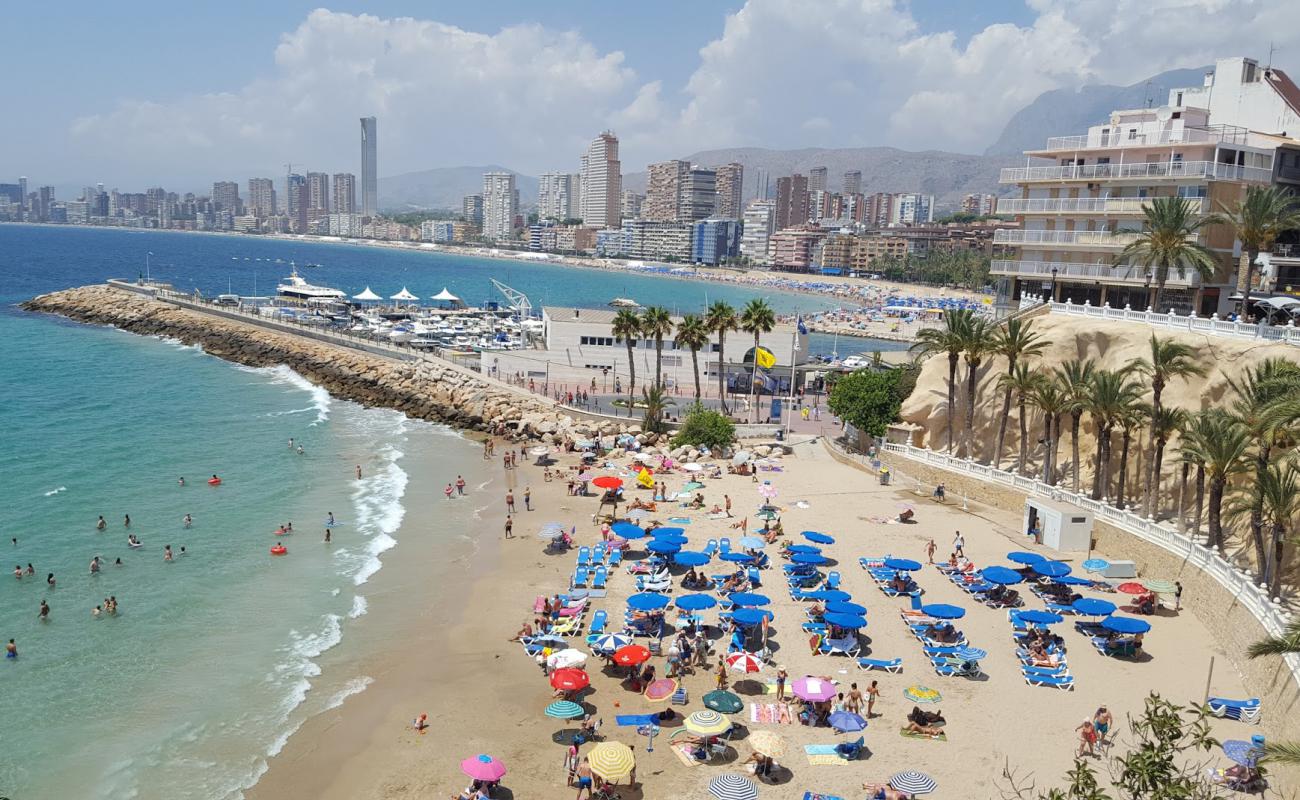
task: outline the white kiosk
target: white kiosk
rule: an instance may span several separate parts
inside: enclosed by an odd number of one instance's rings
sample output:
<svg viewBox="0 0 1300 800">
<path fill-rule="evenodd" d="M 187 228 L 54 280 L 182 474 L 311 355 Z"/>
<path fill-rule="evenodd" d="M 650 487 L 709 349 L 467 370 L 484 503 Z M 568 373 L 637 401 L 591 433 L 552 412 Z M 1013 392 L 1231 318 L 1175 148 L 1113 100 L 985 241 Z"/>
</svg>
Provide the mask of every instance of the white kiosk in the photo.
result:
<svg viewBox="0 0 1300 800">
<path fill-rule="evenodd" d="M 1091 540 L 1093 525 L 1093 516 L 1090 512 L 1070 504 L 1039 497 L 1028 497 L 1026 501 L 1022 525 L 1022 530 L 1044 545 L 1060 552 L 1087 552 L 1091 550 Z"/>
</svg>

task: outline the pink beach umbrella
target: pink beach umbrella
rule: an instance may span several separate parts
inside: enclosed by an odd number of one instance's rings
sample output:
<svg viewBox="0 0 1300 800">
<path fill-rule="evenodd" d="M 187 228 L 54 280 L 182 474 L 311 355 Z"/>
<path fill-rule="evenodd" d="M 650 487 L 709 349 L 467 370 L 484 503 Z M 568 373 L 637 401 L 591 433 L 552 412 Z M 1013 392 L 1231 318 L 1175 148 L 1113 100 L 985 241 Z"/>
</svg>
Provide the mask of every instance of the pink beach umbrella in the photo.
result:
<svg viewBox="0 0 1300 800">
<path fill-rule="evenodd" d="M 771 499 L 776 497 L 778 493 L 778 489 L 769 482 L 765 482 L 760 485 L 758 491 L 761 496 L 767 499 Z"/>
<path fill-rule="evenodd" d="M 463 773 L 476 780 L 492 782 L 499 781 L 506 773 L 506 769 L 503 763 L 496 759 L 485 754 L 481 754 L 466 759 L 461 762 L 461 768 Z"/>
<path fill-rule="evenodd" d="M 799 698 L 815 702 L 829 700 L 837 695 L 835 685 L 818 677 L 807 676 L 796 680 L 792 684 L 792 691 Z"/>
</svg>

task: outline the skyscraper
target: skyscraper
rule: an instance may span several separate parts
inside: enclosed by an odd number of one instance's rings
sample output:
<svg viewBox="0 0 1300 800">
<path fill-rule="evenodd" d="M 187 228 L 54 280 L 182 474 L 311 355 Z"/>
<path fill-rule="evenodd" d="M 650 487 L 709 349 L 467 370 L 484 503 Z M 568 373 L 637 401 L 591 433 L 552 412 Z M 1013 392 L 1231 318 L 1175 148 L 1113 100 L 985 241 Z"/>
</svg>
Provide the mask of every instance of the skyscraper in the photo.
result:
<svg viewBox="0 0 1300 800">
<path fill-rule="evenodd" d="M 211 199 L 217 211 L 227 211 L 234 215 L 238 215 L 240 202 L 239 197 L 239 187 L 237 182 L 231 181 L 219 181 L 213 183 Z"/>
<path fill-rule="evenodd" d="M 861 184 L 862 172 L 856 171 L 849 171 L 844 173 L 843 180 L 842 195 L 858 194 L 861 193 Z"/>
<path fill-rule="evenodd" d="M 796 225 L 804 224 L 808 218 L 808 178 L 800 173 L 796 175 L 778 178 L 774 226 L 777 231 Z"/>
<path fill-rule="evenodd" d="M 286 213 L 290 220 L 291 232 L 300 233 L 305 233 L 307 229 L 307 212 L 309 200 L 307 181 L 304 175 L 289 173 L 286 180 Z"/>
<path fill-rule="evenodd" d="M 377 214 L 377 121 L 375 117 L 364 117 L 360 119 L 362 160 L 361 169 L 361 212 L 363 217 L 371 217 Z"/>
<path fill-rule="evenodd" d="M 827 191 L 827 185 L 828 169 L 825 167 L 817 167 L 810 170 L 808 180 L 808 191 Z"/>
<path fill-rule="evenodd" d="M 18 184 L 20 188 L 22 196 L 20 203 L 21 207 L 26 211 L 28 208 L 28 201 L 27 192 L 28 178 L 25 176 L 21 176 L 18 180 Z"/>
<path fill-rule="evenodd" d="M 249 200 L 249 210 L 255 217 L 264 218 L 274 216 L 276 209 L 276 197 L 273 180 L 269 178 L 250 178 L 248 182 Z"/>
<path fill-rule="evenodd" d="M 308 199 L 307 208 L 309 221 L 317 220 L 328 215 L 330 208 L 329 174 L 321 172 L 307 172 L 307 181 Z"/>
<path fill-rule="evenodd" d="M 716 172 L 711 169 L 705 169 L 697 166 L 690 169 L 681 188 L 681 197 L 678 207 L 678 222 L 694 222 L 710 218 L 715 214 L 718 200 L 717 194 Z"/>
<path fill-rule="evenodd" d="M 571 177 L 568 173 L 548 172 L 539 175 L 538 206 L 538 214 L 541 219 L 548 219 L 563 220 L 573 216 L 573 211 L 571 187 Z"/>
<path fill-rule="evenodd" d="M 618 139 L 612 131 L 605 131 L 593 141 L 582 157 L 582 217 L 584 226 L 604 229 L 620 227 L 621 169 L 618 152 Z"/>
<path fill-rule="evenodd" d="M 518 211 L 518 195 L 515 184 L 515 175 L 508 172 L 490 172 L 483 175 L 484 185 L 482 199 L 482 212 L 483 216 L 482 229 L 485 238 L 496 240 L 510 239 L 513 235 L 515 218 Z"/>
<path fill-rule="evenodd" d="M 744 173 L 743 166 L 735 162 L 715 167 L 718 200 L 716 214 L 719 218 L 732 219 L 740 219 L 743 213 L 742 202 L 742 194 Z"/>
<path fill-rule="evenodd" d="M 482 194 L 466 195 L 463 200 L 463 208 L 462 213 L 467 222 L 481 229 L 484 221 L 484 198 Z"/>
<path fill-rule="evenodd" d="M 683 195 L 683 189 L 690 171 L 690 162 L 673 160 L 649 165 L 647 169 L 647 188 L 645 200 L 642 205 L 642 218 L 649 221 L 680 221 L 680 206 Z"/>
<path fill-rule="evenodd" d="M 335 214 L 347 214 L 356 213 L 357 208 L 356 199 L 356 179 L 353 173 L 335 173 L 333 177 L 333 186 L 332 209 Z"/>
<path fill-rule="evenodd" d="M 775 212 L 775 202 L 768 200 L 753 200 L 743 214 L 743 231 L 740 243 L 740 253 L 755 263 L 764 264 L 768 262 L 768 247 L 769 239 L 774 230 Z"/>
</svg>

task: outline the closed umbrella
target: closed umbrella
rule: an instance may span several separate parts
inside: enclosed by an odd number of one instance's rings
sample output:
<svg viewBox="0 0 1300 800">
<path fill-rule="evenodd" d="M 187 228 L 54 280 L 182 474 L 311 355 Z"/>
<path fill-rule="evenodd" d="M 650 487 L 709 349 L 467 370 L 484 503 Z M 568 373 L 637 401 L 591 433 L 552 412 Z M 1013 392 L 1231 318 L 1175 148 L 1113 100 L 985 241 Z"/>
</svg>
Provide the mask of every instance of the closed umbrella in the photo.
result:
<svg viewBox="0 0 1300 800">
<path fill-rule="evenodd" d="M 835 685 L 818 677 L 807 676 L 794 680 L 791 686 L 793 693 L 799 698 L 815 702 L 828 700 L 836 696 L 837 691 Z"/>
<path fill-rule="evenodd" d="M 1130 634 L 1147 633 L 1151 628 L 1150 623 L 1144 620 L 1130 617 L 1111 615 L 1101 622 L 1101 627 L 1107 630 L 1122 634 Z"/>
<path fill-rule="evenodd" d="M 992 566 L 986 568 L 981 571 L 981 575 L 985 581 L 996 584 L 1005 585 L 1012 585 L 1020 583 L 1024 581 L 1024 577 L 1017 571 L 1009 568 L 998 566 Z"/>
<path fill-rule="evenodd" d="M 702 699 L 705 707 L 723 713 L 738 713 L 744 709 L 744 703 L 739 696 L 724 690 L 715 690 L 704 695 Z"/>
<path fill-rule="evenodd" d="M 662 594 L 652 593 L 639 593 L 629 596 L 627 603 L 630 608 L 641 611 L 648 611 L 661 609 L 667 606 L 669 602 L 669 598 Z"/>
<path fill-rule="evenodd" d="M 921 564 L 915 560 L 900 558 L 889 558 L 884 561 L 884 566 L 889 569 L 903 571 L 913 571 L 921 569 Z"/>
<path fill-rule="evenodd" d="M 1057 561 L 1049 561 L 1045 560 L 1032 565 L 1032 569 L 1038 574 L 1048 577 L 1060 577 L 1069 575 L 1071 571 L 1071 567 L 1063 562 Z"/>
<path fill-rule="evenodd" d="M 575 668 L 564 668 L 551 672 L 550 683 L 554 689 L 565 691 L 578 691 L 588 686 L 590 682 L 589 676 L 585 671 Z"/>
<path fill-rule="evenodd" d="M 750 606 L 752 607 L 769 605 L 771 601 L 769 597 L 765 595 L 757 593 L 738 592 L 730 595 L 728 599 L 736 606 Z"/>
<path fill-rule="evenodd" d="M 609 741 L 598 743 L 588 754 L 588 763 L 593 773 L 609 782 L 616 782 L 628 777 L 635 767 L 635 758 L 631 749 L 626 745 L 616 742 Z"/>
<path fill-rule="evenodd" d="M 834 543 L 834 538 L 826 534 L 814 531 L 804 531 L 800 534 L 807 540 L 819 544 L 824 544 L 828 545 Z"/>
<path fill-rule="evenodd" d="M 837 602 L 828 603 L 824 609 L 828 612 L 838 614 L 865 615 L 867 611 L 866 607 L 859 604 L 847 601 L 835 601 Z"/>
<path fill-rule="evenodd" d="M 554 702 L 547 706 L 544 712 L 546 716 L 559 719 L 575 719 L 584 716 L 586 712 L 582 706 L 574 702 L 565 700 Z"/>
<path fill-rule="evenodd" d="M 742 775 L 731 773 L 718 776 L 709 783 L 708 790 L 717 800 L 755 800 L 758 796 L 757 788 L 754 783 Z"/>
<path fill-rule="evenodd" d="M 899 791 L 909 795 L 927 794 L 935 790 L 937 785 L 933 778 L 923 773 L 912 771 L 905 771 L 893 775 L 890 780 L 890 786 Z"/>
<path fill-rule="evenodd" d="M 836 627 L 850 629 L 859 629 L 867 626 L 867 620 L 863 616 L 855 614 L 849 614 L 835 613 L 827 612 L 823 618 L 825 622 Z"/>
<path fill-rule="evenodd" d="M 640 645 L 632 644 L 621 647 L 613 653 L 613 661 L 620 666 L 636 666 L 645 662 L 650 658 L 650 653 L 648 649 Z"/>
<path fill-rule="evenodd" d="M 694 712 L 687 716 L 684 723 L 687 730 L 700 736 L 715 736 L 724 733 L 733 727 L 732 722 L 717 711 L 707 709 Z"/>
<path fill-rule="evenodd" d="M 866 728 L 868 724 L 864 718 L 855 713 L 844 711 L 838 711 L 831 714 L 828 720 L 830 727 L 839 732 L 855 732 L 860 731 Z"/>
<path fill-rule="evenodd" d="M 673 561 L 677 564 L 690 567 L 702 566 L 708 563 L 712 559 L 709 555 L 703 552 L 695 551 L 680 551 L 671 555 Z"/>
<path fill-rule="evenodd" d="M 497 782 L 506 774 L 506 769 L 503 763 L 496 759 L 485 754 L 481 754 L 466 759 L 461 762 L 461 768 L 463 773 L 476 780 L 488 782 Z"/>
<path fill-rule="evenodd" d="M 725 657 L 725 661 L 729 668 L 735 671 L 745 673 L 755 673 L 760 671 L 762 667 L 762 662 L 757 656 L 752 653 L 742 651 L 729 654 Z"/>
<path fill-rule="evenodd" d="M 1072 607 L 1077 614 L 1088 616 L 1103 616 L 1111 614 L 1116 611 L 1116 605 L 1109 601 L 1093 598 L 1081 598 L 1073 603 Z"/>
<path fill-rule="evenodd" d="M 696 611 L 708 609 L 713 607 L 717 604 L 717 600 L 711 595 L 697 594 L 687 594 L 676 597 L 674 603 L 678 609 L 689 611 Z"/>
<path fill-rule="evenodd" d="M 1047 560 L 1045 556 L 1033 552 L 1017 551 L 1006 554 L 1007 559 L 1015 563 L 1026 565 L 1032 565 Z"/>
<path fill-rule="evenodd" d="M 937 619 L 960 619 L 965 616 L 965 609 L 954 605 L 937 603 L 925 605 L 921 608 L 922 613 Z"/>
<path fill-rule="evenodd" d="M 786 744 L 783 738 L 774 732 L 766 730 L 760 730 L 750 734 L 747 741 L 755 752 L 773 758 L 782 758 L 786 752 Z"/>
</svg>

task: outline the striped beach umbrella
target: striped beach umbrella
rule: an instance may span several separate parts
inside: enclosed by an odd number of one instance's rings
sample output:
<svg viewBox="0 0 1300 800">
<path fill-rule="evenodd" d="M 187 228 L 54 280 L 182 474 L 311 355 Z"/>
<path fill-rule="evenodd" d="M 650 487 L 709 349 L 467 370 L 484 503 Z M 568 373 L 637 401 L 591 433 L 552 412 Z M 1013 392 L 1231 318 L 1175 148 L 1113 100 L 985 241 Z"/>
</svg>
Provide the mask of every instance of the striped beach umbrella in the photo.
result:
<svg viewBox="0 0 1300 800">
<path fill-rule="evenodd" d="M 732 722 L 717 711 L 707 709 L 694 712 L 686 717 L 684 724 L 687 730 L 700 736 L 712 736 L 724 733 L 733 727 Z"/>
<path fill-rule="evenodd" d="M 923 773 L 912 771 L 905 771 L 893 775 L 890 780 L 890 786 L 899 791 L 909 795 L 926 794 L 934 791 L 938 787 L 933 778 Z"/>
<path fill-rule="evenodd" d="M 729 668 L 735 671 L 746 673 L 755 673 L 760 671 L 762 667 L 762 662 L 755 654 L 743 651 L 726 655 L 725 660 Z"/>
<path fill-rule="evenodd" d="M 1160 579 L 1148 579 L 1142 581 L 1143 586 L 1150 591 L 1155 593 L 1172 595 L 1176 590 L 1175 586 L 1171 581 Z"/>
<path fill-rule="evenodd" d="M 719 800 L 756 800 L 758 793 L 756 785 L 747 778 L 739 774 L 729 773 L 714 778 L 709 784 L 708 791 Z"/>
<path fill-rule="evenodd" d="M 786 744 L 784 739 L 773 731 L 760 730 L 750 734 L 747 741 L 755 752 L 773 758 L 782 758 L 786 752 Z"/>
<path fill-rule="evenodd" d="M 574 702 L 562 700 L 554 702 L 547 706 L 544 712 L 546 716 L 558 719 L 574 719 L 585 715 L 585 709 L 580 705 Z"/>
<path fill-rule="evenodd" d="M 937 703 L 942 701 L 941 692 L 922 685 L 913 685 L 904 690 L 903 695 L 908 700 L 917 703 Z"/>
<path fill-rule="evenodd" d="M 608 741 L 599 743 L 588 753 L 588 763 L 593 773 L 607 781 L 614 782 L 627 778 L 635 767 L 635 758 L 633 752 L 627 745 L 617 742 Z"/>
<path fill-rule="evenodd" d="M 623 634 L 604 634 L 595 639 L 592 643 L 592 649 L 604 653 L 611 653 L 623 647 L 632 643 L 631 637 Z"/>
</svg>

